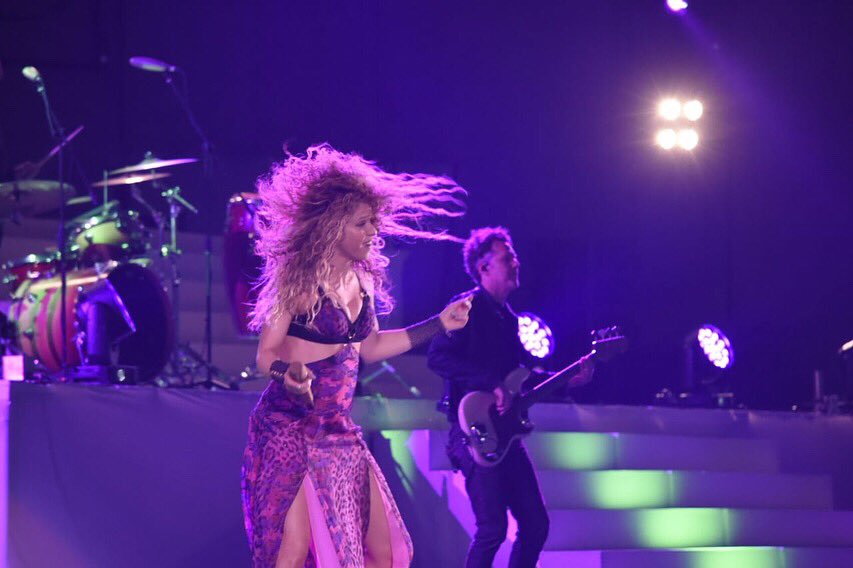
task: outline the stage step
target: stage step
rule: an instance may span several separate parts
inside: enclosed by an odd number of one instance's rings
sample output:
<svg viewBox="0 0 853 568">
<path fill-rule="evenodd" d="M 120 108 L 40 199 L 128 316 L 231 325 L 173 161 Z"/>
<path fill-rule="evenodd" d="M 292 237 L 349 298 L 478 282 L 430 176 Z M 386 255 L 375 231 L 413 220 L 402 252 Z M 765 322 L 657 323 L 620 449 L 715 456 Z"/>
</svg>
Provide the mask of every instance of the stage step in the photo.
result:
<svg viewBox="0 0 853 568">
<path fill-rule="evenodd" d="M 524 441 L 536 469 L 598 470 L 627 469 L 726 471 L 762 473 L 778 472 L 779 462 L 775 444 L 769 440 L 637 434 L 574 432 L 535 432 Z M 436 470 L 452 469 L 445 451 L 447 432 L 430 432 L 430 468 Z"/>
<path fill-rule="evenodd" d="M 724 472 L 648 470 L 575 471 L 539 470 L 538 476 L 545 501 L 550 509 L 628 509 L 682 507 L 730 507 L 751 509 L 813 509 L 828 510 L 832 508 L 831 477 L 823 475 L 806 475 Z"/>
<path fill-rule="evenodd" d="M 605 510 L 550 510 L 551 528 L 545 548 L 549 550 L 592 550 L 609 549 L 753 546 L 853 547 L 853 511 L 775 510 L 721 508 L 670 508 L 666 509 Z"/>
<path fill-rule="evenodd" d="M 717 568 L 813 568 L 822 567 L 833 568 L 853 565 L 853 548 L 800 548 L 778 547 L 721 547 L 715 548 L 647 549 L 544 552 L 540 558 L 540 568 Z"/>
</svg>

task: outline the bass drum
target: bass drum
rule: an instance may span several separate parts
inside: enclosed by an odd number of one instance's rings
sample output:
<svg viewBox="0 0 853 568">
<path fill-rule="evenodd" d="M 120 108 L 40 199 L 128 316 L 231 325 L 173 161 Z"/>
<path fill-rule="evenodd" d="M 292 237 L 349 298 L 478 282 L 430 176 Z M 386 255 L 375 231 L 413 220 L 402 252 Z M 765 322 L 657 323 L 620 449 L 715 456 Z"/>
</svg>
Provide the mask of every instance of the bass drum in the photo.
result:
<svg viewBox="0 0 853 568">
<path fill-rule="evenodd" d="M 82 317 L 82 306 L 87 293 L 106 279 L 116 291 L 137 330 L 117 343 L 117 364 L 137 367 L 140 381 L 151 381 L 164 368 L 174 346 L 173 325 L 170 302 L 157 276 L 149 270 L 136 264 L 119 264 L 112 262 L 100 269 L 92 268 L 67 272 L 66 296 L 67 362 L 72 365 L 80 365 L 86 353 L 81 354 L 85 341 L 85 327 Z M 18 344 L 25 354 L 38 360 L 51 372 L 61 370 L 62 336 L 60 308 L 61 300 L 61 277 L 55 277 L 24 281 L 13 295 L 9 318 L 16 324 Z"/>
<path fill-rule="evenodd" d="M 226 290 L 230 305 L 233 322 L 238 333 L 244 336 L 252 336 L 256 334 L 249 329 L 249 323 L 251 307 L 257 299 L 257 291 L 254 286 L 261 274 L 263 261 L 255 252 L 257 212 L 261 203 L 256 193 L 239 193 L 231 197 L 227 206 L 223 256 Z"/>
</svg>

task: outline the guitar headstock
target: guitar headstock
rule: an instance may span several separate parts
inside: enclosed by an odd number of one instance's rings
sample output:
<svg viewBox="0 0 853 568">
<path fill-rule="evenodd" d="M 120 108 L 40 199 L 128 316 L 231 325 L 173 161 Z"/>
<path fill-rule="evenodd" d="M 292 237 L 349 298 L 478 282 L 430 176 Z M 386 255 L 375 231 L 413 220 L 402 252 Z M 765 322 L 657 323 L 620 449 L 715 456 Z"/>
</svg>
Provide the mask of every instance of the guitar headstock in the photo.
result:
<svg viewBox="0 0 853 568">
<path fill-rule="evenodd" d="M 628 339 L 622 334 L 621 330 L 617 325 L 604 328 L 598 329 L 591 332 L 592 338 L 592 354 L 599 360 L 606 361 L 616 355 L 624 353 L 627 349 L 628 345 Z"/>
</svg>

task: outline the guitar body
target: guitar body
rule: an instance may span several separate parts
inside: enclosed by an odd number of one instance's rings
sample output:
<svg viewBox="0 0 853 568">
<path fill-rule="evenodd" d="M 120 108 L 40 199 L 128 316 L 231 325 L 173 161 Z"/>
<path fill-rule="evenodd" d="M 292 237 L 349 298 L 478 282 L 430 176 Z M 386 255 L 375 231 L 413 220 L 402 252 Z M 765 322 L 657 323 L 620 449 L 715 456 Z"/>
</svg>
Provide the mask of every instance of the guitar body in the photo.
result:
<svg viewBox="0 0 853 568">
<path fill-rule="evenodd" d="M 468 450 L 476 464 L 485 467 L 493 467 L 503 460 L 513 441 L 529 434 L 534 428 L 528 417 L 528 409 L 535 403 L 545 398 L 581 371 L 584 361 L 605 361 L 627 349 L 627 339 L 619 334 L 618 328 L 613 327 L 593 332 L 592 352 L 533 387 L 521 393 L 521 386 L 529 376 L 528 371 L 520 367 L 511 372 L 503 382 L 510 398 L 508 408 L 503 414 L 499 414 L 496 406 L 497 398 L 492 392 L 471 391 L 461 399 L 458 411 L 458 422 L 467 439 Z M 591 379 L 591 372 L 584 381 L 575 386 L 579 386 Z"/>
<path fill-rule="evenodd" d="M 459 405 L 458 416 L 460 427 L 467 437 L 469 451 L 475 463 L 484 467 L 493 467 L 502 461 L 513 441 L 529 434 L 533 429 L 533 424 L 529 421 L 526 410 L 520 410 L 514 403 L 502 416 L 497 411 L 495 395 L 490 392 L 474 391 L 464 396 Z M 524 369 L 520 368 L 510 373 L 503 383 L 513 399 L 520 390 L 521 385 L 530 374 Z"/>
</svg>

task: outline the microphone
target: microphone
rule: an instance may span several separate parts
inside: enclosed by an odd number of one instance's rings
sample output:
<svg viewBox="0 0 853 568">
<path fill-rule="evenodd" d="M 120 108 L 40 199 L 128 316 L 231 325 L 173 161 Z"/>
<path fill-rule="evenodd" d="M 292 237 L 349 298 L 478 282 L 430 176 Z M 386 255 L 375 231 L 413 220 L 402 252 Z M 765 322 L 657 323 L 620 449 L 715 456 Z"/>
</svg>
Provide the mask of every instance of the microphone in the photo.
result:
<svg viewBox="0 0 853 568">
<path fill-rule="evenodd" d="M 38 69 L 32 66 L 27 66 L 22 69 L 22 75 L 28 80 L 37 84 L 42 84 L 42 78 Z"/>
<path fill-rule="evenodd" d="M 178 70 L 178 67 L 157 59 L 143 56 L 134 56 L 129 59 L 129 64 L 134 67 L 147 71 L 154 72 L 159 72 L 172 73 Z"/>
</svg>

